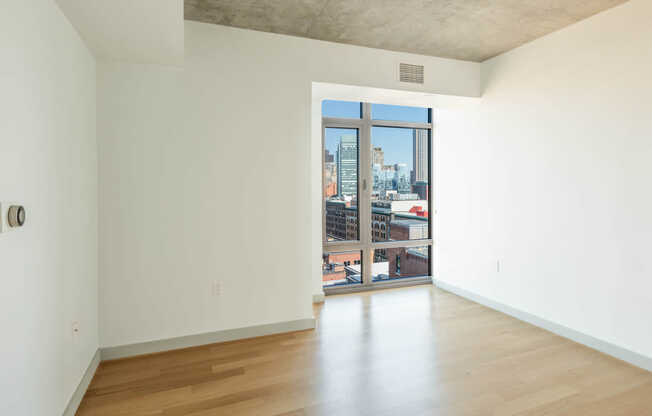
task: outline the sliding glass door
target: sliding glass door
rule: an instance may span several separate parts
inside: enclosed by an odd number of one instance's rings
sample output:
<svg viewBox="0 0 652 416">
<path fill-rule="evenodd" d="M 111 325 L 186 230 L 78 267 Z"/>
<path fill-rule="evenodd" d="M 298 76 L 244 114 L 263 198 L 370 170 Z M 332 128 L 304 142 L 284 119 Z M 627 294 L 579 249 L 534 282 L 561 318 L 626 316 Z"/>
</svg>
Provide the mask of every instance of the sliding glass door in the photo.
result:
<svg viewBox="0 0 652 416">
<path fill-rule="evenodd" d="M 432 224 L 431 180 L 432 164 L 432 109 L 339 101 L 324 101 L 322 105 L 323 149 L 323 246 L 322 279 L 326 294 L 382 287 L 424 283 L 431 280 Z"/>
</svg>

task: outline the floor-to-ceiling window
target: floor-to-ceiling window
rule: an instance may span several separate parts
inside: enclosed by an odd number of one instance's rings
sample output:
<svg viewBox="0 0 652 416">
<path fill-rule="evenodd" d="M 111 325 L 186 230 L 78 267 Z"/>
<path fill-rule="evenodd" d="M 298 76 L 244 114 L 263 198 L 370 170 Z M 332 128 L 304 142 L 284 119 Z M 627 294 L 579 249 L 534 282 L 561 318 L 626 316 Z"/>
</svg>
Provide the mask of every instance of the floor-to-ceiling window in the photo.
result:
<svg viewBox="0 0 652 416">
<path fill-rule="evenodd" d="M 326 100 L 322 102 L 323 166 L 323 246 L 322 279 L 325 293 L 333 293 L 377 287 L 416 284 L 431 281 L 432 223 L 431 179 L 432 111 L 427 108 Z"/>
</svg>

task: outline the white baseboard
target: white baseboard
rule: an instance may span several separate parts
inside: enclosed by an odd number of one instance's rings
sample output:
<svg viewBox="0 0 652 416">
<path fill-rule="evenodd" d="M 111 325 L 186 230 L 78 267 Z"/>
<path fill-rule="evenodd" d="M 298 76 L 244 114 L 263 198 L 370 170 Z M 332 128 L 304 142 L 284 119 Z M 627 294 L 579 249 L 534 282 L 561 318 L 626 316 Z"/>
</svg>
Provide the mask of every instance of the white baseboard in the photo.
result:
<svg viewBox="0 0 652 416">
<path fill-rule="evenodd" d="M 98 367 L 101 360 L 101 352 L 99 348 L 94 355 L 78 386 L 72 396 L 62 416 L 74 416 L 76 413 Z"/>
<path fill-rule="evenodd" d="M 77 411 L 86 392 L 101 361 L 128 357 L 183 348 L 269 335 L 315 328 L 316 322 L 313 318 L 254 326 L 174 338 L 142 343 L 98 349 L 92 359 L 78 386 L 64 411 L 63 416 L 74 416 Z"/>
<path fill-rule="evenodd" d="M 435 285 L 441 289 L 485 306 L 541 328 L 578 343 L 616 358 L 648 371 L 652 371 L 652 358 L 640 354 L 580 332 L 506 305 L 492 300 L 446 283 L 438 279 L 434 279 Z"/>
<path fill-rule="evenodd" d="M 247 327 L 179 337 L 134 344 L 102 348 L 101 355 L 103 360 L 110 360 L 140 355 L 160 352 L 209 344 L 263 336 L 303 330 L 315 328 L 315 319 L 311 318 Z"/>
</svg>

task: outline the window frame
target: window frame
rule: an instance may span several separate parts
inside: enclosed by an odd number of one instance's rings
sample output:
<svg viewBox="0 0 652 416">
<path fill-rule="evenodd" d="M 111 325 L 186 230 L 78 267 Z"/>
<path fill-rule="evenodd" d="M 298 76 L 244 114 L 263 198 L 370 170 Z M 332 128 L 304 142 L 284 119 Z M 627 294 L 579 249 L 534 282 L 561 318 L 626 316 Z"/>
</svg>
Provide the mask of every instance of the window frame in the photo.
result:
<svg viewBox="0 0 652 416">
<path fill-rule="evenodd" d="M 361 119 L 348 118 L 322 117 L 321 169 L 322 173 L 321 195 L 322 201 L 322 254 L 355 251 L 361 251 L 361 284 L 356 284 L 322 288 L 326 295 L 412 285 L 432 283 L 433 241 L 434 232 L 433 189 L 433 109 L 428 107 L 428 123 L 384 120 L 373 120 L 371 111 L 372 103 L 362 102 Z M 429 239 L 372 242 L 372 227 L 371 193 L 373 186 L 371 163 L 373 151 L 371 133 L 373 127 L 383 127 L 421 129 L 428 131 L 428 235 Z M 328 128 L 351 129 L 358 129 L 358 200 L 357 204 L 358 216 L 358 241 L 327 241 L 326 226 L 325 167 L 325 142 L 326 132 Z M 428 276 L 409 277 L 382 281 L 373 281 L 372 271 L 373 255 L 375 249 L 420 247 L 429 246 Z"/>
</svg>

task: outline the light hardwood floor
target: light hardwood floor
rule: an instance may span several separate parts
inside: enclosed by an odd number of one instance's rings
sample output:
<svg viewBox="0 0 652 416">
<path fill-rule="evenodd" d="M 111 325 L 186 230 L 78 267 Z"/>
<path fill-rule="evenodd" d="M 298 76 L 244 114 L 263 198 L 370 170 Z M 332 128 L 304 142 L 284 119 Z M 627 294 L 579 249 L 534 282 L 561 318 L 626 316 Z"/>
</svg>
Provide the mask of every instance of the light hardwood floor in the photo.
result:
<svg viewBox="0 0 652 416">
<path fill-rule="evenodd" d="M 341 416 L 354 415 L 395 416 L 430 415 L 452 416 L 491 415 L 571 415 L 575 416 L 626 415 L 639 416 L 652 415 L 652 374 L 497 312 L 429 286 L 327 297 L 326 304 L 314 307 L 319 326 L 313 331 L 305 331 L 212 345 L 101 363 L 77 414 L 81 416 L 100 415 L 123 416 L 224 415 L 318 415 Z"/>
</svg>

